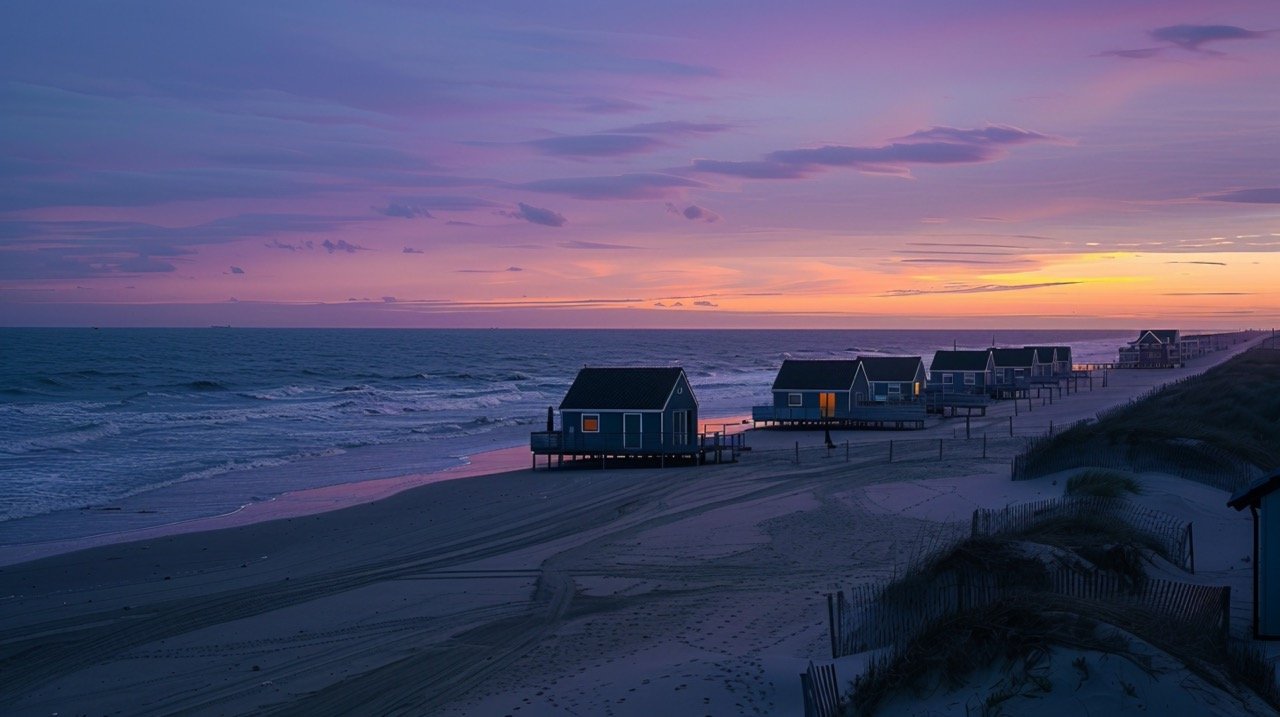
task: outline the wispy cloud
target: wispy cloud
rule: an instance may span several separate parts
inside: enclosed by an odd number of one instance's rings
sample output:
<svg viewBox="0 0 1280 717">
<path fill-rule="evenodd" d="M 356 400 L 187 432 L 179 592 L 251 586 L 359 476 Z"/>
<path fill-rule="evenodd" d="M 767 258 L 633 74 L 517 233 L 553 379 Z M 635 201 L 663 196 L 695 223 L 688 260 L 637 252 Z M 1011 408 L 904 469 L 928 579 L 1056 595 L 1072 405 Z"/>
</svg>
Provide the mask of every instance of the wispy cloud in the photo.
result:
<svg viewBox="0 0 1280 717">
<path fill-rule="evenodd" d="M 353 254 L 360 251 L 369 251 L 369 248 L 348 242 L 344 239 L 340 239 L 336 242 L 327 239 L 320 244 L 329 254 L 342 253 Z"/>
<path fill-rule="evenodd" d="M 238 266 L 230 266 L 230 273 L 232 274 L 241 275 L 245 274 L 244 269 Z"/>
<path fill-rule="evenodd" d="M 543 193 L 559 194 L 585 200 L 636 199 L 661 199 L 677 193 L 681 190 L 707 186 L 699 181 L 667 174 L 655 173 L 633 173 L 620 175 L 548 179 L 513 185 L 520 189 Z"/>
<path fill-rule="evenodd" d="M 1243 189 L 1212 195 L 1203 196 L 1203 199 L 1212 201 L 1257 204 L 1280 204 L 1280 187 L 1271 187 L 1267 188 L 1253 188 Z"/>
<path fill-rule="evenodd" d="M 561 242 L 559 246 L 570 249 L 608 250 L 637 249 L 642 248 L 630 245 L 574 240 L 573 241 Z"/>
<path fill-rule="evenodd" d="M 417 217 L 432 218 L 433 215 L 425 208 L 412 204 L 391 202 L 385 207 L 374 207 L 373 210 L 377 213 L 385 216 L 411 219 Z"/>
<path fill-rule="evenodd" d="M 1045 282 L 1041 283 L 1008 285 L 990 284 L 942 288 L 938 289 L 905 289 L 891 290 L 879 296 L 885 297 L 900 297 L 939 294 L 967 294 L 1018 291 L 1080 284 L 1082 281 L 1062 281 L 1060 282 Z"/>
<path fill-rule="evenodd" d="M 1165 264 L 1189 264 L 1202 265 L 1223 266 L 1227 266 L 1226 262 L 1214 261 L 1166 261 Z"/>
<path fill-rule="evenodd" d="M 667 213 L 679 216 L 691 221 L 700 221 L 710 223 L 718 221 L 720 217 L 717 213 L 696 205 L 690 205 L 682 209 L 671 203 L 666 203 Z"/>
<path fill-rule="evenodd" d="M 1169 43 L 1190 51 L 1201 51 L 1203 45 L 1208 43 L 1229 40 L 1258 39 L 1266 37 L 1268 33 L 1264 31 L 1251 31 L 1237 26 L 1223 25 L 1203 25 L 1182 24 L 1158 28 L 1150 32 L 1150 36 L 1155 40 Z"/>
<path fill-rule="evenodd" d="M 564 216 L 552 210 L 533 206 L 523 203 L 518 203 L 518 209 L 514 211 L 508 211 L 498 212 L 502 215 L 535 224 L 552 227 L 561 227 L 568 221 Z"/>
<path fill-rule="evenodd" d="M 617 133 L 634 134 L 681 135 L 693 135 L 717 133 L 726 131 L 732 128 L 731 125 L 719 123 L 700 123 L 684 121 L 666 121 L 638 124 L 612 130 Z"/>
<path fill-rule="evenodd" d="M 456 270 L 456 273 L 483 274 L 491 274 L 510 273 L 523 272 L 522 268 L 518 266 L 510 266 L 505 269 L 462 269 Z"/>
<path fill-rule="evenodd" d="M 422 250 L 406 246 L 402 249 L 402 253 L 407 254 L 422 254 L 426 253 Z"/>
<path fill-rule="evenodd" d="M 554 156 L 583 157 L 613 157 L 637 154 L 662 146 L 661 142 L 648 136 L 636 134 L 602 134 L 560 136 L 530 141 L 524 143 L 537 149 L 544 154 Z"/>
<path fill-rule="evenodd" d="M 1059 142 L 1060 138 L 1007 125 L 988 125 L 980 128 L 963 128 L 936 126 L 914 132 L 895 142 L 877 146 L 829 145 L 813 148 L 780 150 L 768 153 L 763 160 L 740 162 L 699 159 L 692 162 L 693 171 L 757 179 L 787 179 L 800 178 L 828 168 L 852 168 L 868 173 L 904 174 L 914 165 L 947 165 L 991 162 L 1005 155 L 1004 147 L 1040 142 Z"/>
</svg>

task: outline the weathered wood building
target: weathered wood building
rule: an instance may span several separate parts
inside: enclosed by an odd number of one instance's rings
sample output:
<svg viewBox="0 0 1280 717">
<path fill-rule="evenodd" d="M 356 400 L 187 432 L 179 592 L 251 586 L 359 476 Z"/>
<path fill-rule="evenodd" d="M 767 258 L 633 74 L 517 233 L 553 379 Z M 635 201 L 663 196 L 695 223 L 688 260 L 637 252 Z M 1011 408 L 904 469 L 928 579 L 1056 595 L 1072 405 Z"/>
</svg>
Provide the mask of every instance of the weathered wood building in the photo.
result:
<svg viewBox="0 0 1280 717">
<path fill-rule="evenodd" d="M 932 390 L 950 393 L 986 394 L 994 380 L 994 361 L 990 350 L 937 350 L 930 366 L 929 386 Z"/>
<path fill-rule="evenodd" d="M 1280 471 L 1256 481 L 1244 490 L 1231 497 L 1227 505 L 1237 510 L 1250 509 L 1253 519 L 1253 632 L 1257 639 L 1280 639 Z"/>
<path fill-rule="evenodd" d="M 922 359 L 918 356 L 860 356 L 858 358 L 868 383 L 868 399 L 877 402 L 896 402 L 920 400 L 923 396 L 927 381 L 926 373 Z"/>
</svg>

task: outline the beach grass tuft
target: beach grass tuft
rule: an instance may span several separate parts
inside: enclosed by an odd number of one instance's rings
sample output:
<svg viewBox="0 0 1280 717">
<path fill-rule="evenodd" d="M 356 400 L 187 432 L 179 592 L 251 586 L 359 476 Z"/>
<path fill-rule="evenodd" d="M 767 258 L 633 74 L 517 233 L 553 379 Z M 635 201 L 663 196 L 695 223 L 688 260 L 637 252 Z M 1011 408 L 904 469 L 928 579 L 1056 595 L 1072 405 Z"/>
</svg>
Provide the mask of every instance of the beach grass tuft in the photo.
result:
<svg viewBox="0 0 1280 717">
<path fill-rule="evenodd" d="M 1091 469 L 1072 476 L 1068 479 L 1065 490 L 1065 496 L 1093 496 L 1111 498 L 1120 497 L 1126 493 L 1141 494 L 1142 490 L 1141 484 L 1132 476 L 1118 471 L 1099 469 Z"/>
</svg>

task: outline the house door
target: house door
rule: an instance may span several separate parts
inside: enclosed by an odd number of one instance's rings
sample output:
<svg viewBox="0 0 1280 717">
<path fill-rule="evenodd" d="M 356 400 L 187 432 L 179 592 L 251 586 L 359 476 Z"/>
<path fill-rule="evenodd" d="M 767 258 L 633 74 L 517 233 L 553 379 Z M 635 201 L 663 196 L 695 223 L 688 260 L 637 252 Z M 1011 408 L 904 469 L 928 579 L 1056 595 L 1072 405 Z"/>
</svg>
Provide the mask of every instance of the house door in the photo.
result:
<svg viewBox="0 0 1280 717">
<path fill-rule="evenodd" d="M 824 418 L 834 417 L 836 412 L 836 394 L 832 392 L 819 393 L 820 412 L 820 416 Z"/>
<path fill-rule="evenodd" d="M 673 414 L 673 441 L 674 445 L 683 446 L 689 444 L 688 411 L 675 411 Z"/>
<path fill-rule="evenodd" d="M 636 413 L 626 413 L 623 417 L 623 445 L 624 449 L 637 449 L 641 448 L 642 442 L 641 430 L 642 418 L 642 414 Z"/>
</svg>

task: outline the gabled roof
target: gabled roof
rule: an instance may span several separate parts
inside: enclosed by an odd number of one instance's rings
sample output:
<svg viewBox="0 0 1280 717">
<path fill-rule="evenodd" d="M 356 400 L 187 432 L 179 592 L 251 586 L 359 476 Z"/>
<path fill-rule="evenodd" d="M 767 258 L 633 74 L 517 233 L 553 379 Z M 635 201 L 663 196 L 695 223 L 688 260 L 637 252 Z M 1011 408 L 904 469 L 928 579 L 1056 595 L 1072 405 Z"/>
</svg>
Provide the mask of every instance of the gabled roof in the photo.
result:
<svg viewBox="0 0 1280 717">
<path fill-rule="evenodd" d="M 859 367 L 859 360 L 812 360 L 786 359 L 783 363 L 773 384 L 773 390 L 850 390 Z"/>
<path fill-rule="evenodd" d="M 1048 346 L 1027 346 L 1023 348 L 1034 350 L 1040 363 L 1045 364 L 1051 363 L 1055 360 L 1056 352 L 1056 347 Z"/>
<path fill-rule="evenodd" d="M 890 356 L 886 357 L 858 357 L 869 381 L 908 382 L 914 381 L 918 371 L 922 365 L 922 359 L 918 356 Z"/>
<path fill-rule="evenodd" d="M 936 351 L 930 370 L 953 371 L 986 371 L 990 354 L 988 350 L 940 350 Z"/>
<path fill-rule="evenodd" d="M 996 367 L 1030 367 L 1036 363 L 1036 350 L 1027 348 L 1020 349 L 1014 348 L 995 348 L 990 350 Z"/>
<path fill-rule="evenodd" d="M 1263 497 L 1280 488 L 1280 472 L 1276 472 L 1256 480 L 1245 489 L 1238 492 L 1230 498 L 1227 505 L 1238 510 L 1242 510 L 1246 507 L 1258 507 Z"/>
<path fill-rule="evenodd" d="M 684 372 L 681 367 L 584 367 L 578 374 L 561 404 L 559 409 L 636 410 L 662 410 Z"/>
<path fill-rule="evenodd" d="M 1168 344 L 1176 342 L 1179 338 L 1179 330 L 1144 330 L 1133 343 L 1142 343 L 1148 334 L 1159 343 Z"/>
</svg>

